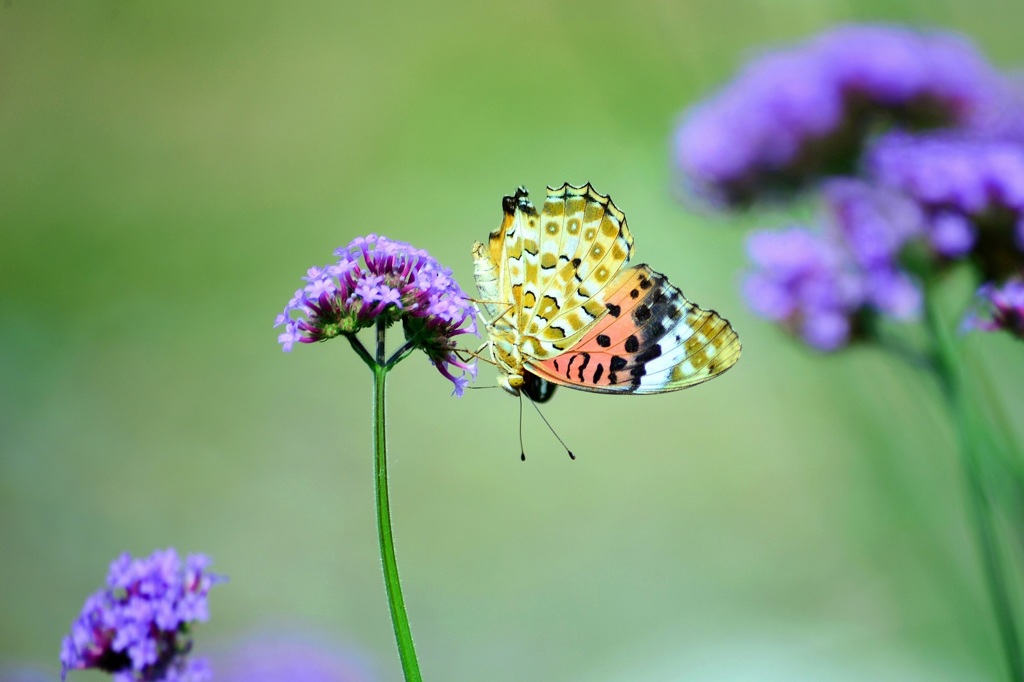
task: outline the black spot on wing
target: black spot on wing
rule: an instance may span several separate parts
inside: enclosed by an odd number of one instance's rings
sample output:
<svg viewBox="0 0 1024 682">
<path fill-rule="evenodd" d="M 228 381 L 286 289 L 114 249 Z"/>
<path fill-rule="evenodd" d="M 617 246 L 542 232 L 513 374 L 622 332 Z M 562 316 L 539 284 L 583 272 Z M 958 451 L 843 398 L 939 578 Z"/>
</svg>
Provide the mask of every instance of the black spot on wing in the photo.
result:
<svg viewBox="0 0 1024 682">
<path fill-rule="evenodd" d="M 513 196 L 503 196 L 502 203 L 503 211 L 507 214 L 512 215 L 518 209 L 526 213 L 536 214 L 536 211 L 528 197 L 528 191 L 523 187 L 518 187 Z"/>
<path fill-rule="evenodd" d="M 566 337 L 566 333 L 564 329 L 557 325 L 549 325 L 546 329 L 552 330 L 558 333 L 563 339 Z M 548 320 L 538 315 L 537 318 L 544 320 L 547 324 Z M 557 346 L 561 349 L 564 350 L 561 346 Z"/>
<path fill-rule="evenodd" d="M 606 335 L 600 334 L 595 339 L 598 345 L 604 348 L 610 347 L 611 343 L 610 338 Z"/>
<path fill-rule="evenodd" d="M 636 363 L 645 363 L 656 358 L 661 356 L 662 354 L 661 346 L 657 342 L 636 356 Z"/>
<path fill-rule="evenodd" d="M 643 335 L 646 340 L 659 339 L 665 334 L 667 330 L 660 319 L 646 325 L 643 329 Z"/>
<path fill-rule="evenodd" d="M 607 303 L 606 306 L 610 314 L 614 317 L 618 317 L 621 313 L 621 307 L 615 304 Z"/>
<path fill-rule="evenodd" d="M 570 358 L 568 363 L 566 367 L 565 375 L 567 379 L 571 379 L 570 372 L 571 372 L 572 366 L 575 361 L 579 356 L 577 355 L 572 355 Z"/>
<path fill-rule="evenodd" d="M 585 352 L 580 352 L 580 357 L 584 358 L 578 369 L 578 378 L 580 382 L 584 381 L 584 371 L 590 362 L 591 358 L 590 354 Z"/>
<path fill-rule="evenodd" d="M 604 371 L 604 367 L 603 363 L 598 363 L 594 372 L 592 379 L 592 383 L 598 383 Z"/>
<path fill-rule="evenodd" d="M 651 308 L 645 303 L 637 306 L 633 314 L 634 320 L 639 324 L 644 323 L 651 318 Z"/>
<path fill-rule="evenodd" d="M 612 373 L 619 371 L 625 368 L 628 364 L 626 360 L 622 357 L 617 355 L 611 357 L 609 368 Z"/>
<path fill-rule="evenodd" d="M 630 335 L 625 342 L 624 347 L 627 353 L 636 353 L 639 348 L 639 340 L 636 335 Z"/>
</svg>

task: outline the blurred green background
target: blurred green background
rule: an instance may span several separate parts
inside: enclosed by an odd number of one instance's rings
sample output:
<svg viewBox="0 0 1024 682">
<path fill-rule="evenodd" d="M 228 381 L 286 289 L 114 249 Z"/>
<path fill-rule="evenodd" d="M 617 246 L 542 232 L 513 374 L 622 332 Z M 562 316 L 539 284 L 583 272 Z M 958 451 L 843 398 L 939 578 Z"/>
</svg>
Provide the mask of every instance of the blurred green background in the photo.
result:
<svg viewBox="0 0 1024 682">
<path fill-rule="evenodd" d="M 523 418 L 528 462 L 519 462 L 517 403 L 499 391 L 471 391 L 461 401 L 420 355 L 392 373 L 389 402 L 393 508 L 398 554 L 421 665 L 428 680 L 984 680 L 1002 676 L 997 635 L 965 517 L 952 434 L 928 379 L 867 348 L 827 358 L 808 353 L 748 312 L 737 293 L 744 228 L 780 217 L 723 218 L 695 213 L 673 202 L 667 138 L 680 111 L 724 82 L 748 56 L 767 45 L 797 40 L 842 21 L 888 20 L 963 30 L 1002 68 L 1024 64 L 1024 3 L 1006 1 L 752 0 L 722 2 L 308 3 L 5 0 L 0 8 L 0 495 L 0 666 L 36 665 L 57 674 L 60 639 L 116 554 L 166 547 L 209 553 L 230 582 L 211 593 L 213 619 L 198 630 L 198 651 L 225 647 L 246 633 L 295 623 L 328 633 L 370 663 L 378 680 L 398 680 L 399 670 L 377 557 L 370 448 L 370 374 L 343 342 L 280 352 L 271 324 L 309 266 L 329 262 L 332 249 L 372 230 L 428 249 L 472 287 L 470 245 L 500 223 L 500 198 L 521 183 L 542 198 L 544 184 L 591 182 L 627 212 L 640 262 L 652 262 L 696 301 L 729 316 L 744 340 L 744 358 L 726 377 L 692 391 L 647 398 L 619 398 L 562 390 L 544 412 L 579 457 L 572 463 L 531 410 Z M 1016 417 L 1024 406 L 1019 344 L 981 337 L 969 345 Z M 479 385 L 494 385 L 492 370 L 484 366 Z"/>
</svg>

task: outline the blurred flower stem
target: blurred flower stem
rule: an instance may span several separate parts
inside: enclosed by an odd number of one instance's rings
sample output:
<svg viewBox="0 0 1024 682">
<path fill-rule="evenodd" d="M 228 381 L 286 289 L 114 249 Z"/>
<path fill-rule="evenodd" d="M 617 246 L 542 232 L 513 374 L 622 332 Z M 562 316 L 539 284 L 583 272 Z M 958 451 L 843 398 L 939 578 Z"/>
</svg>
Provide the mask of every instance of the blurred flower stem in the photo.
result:
<svg viewBox="0 0 1024 682">
<path fill-rule="evenodd" d="M 394 547 L 390 511 L 387 470 L 385 399 L 386 376 L 389 370 L 404 357 L 400 351 L 389 361 L 385 360 L 386 321 L 379 317 L 376 321 L 376 355 L 372 359 L 355 336 L 350 337 L 353 347 L 372 370 L 374 378 L 373 402 L 374 410 L 373 440 L 375 457 L 375 491 L 378 533 L 384 579 L 399 654 L 406 682 L 418 682 L 422 680 L 403 598 Z"/>
<path fill-rule="evenodd" d="M 952 417 L 957 436 L 970 516 L 998 626 L 1011 679 L 1019 682 L 1024 681 L 1024 658 L 1021 654 L 1018 623 L 1008 584 L 1003 555 L 993 513 L 994 502 L 984 475 L 985 462 L 980 461 L 985 454 L 983 426 L 973 414 L 966 393 L 957 348 L 946 325 L 942 321 L 934 289 L 925 292 L 925 322 L 933 343 L 933 366 Z"/>
</svg>

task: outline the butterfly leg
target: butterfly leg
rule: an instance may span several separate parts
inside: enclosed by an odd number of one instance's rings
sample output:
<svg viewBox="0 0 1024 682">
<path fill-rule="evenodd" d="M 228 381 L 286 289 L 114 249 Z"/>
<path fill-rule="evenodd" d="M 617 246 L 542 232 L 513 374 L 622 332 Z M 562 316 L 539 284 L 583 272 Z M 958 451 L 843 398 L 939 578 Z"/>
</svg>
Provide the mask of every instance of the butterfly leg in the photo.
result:
<svg viewBox="0 0 1024 682">
<path fill-rule="evenodd" d="M 484 356 L 482 353 L 485 349 L 489 347 L 489 342 L 484 342 L 475 352 L 467 349 L 456 349 L 455 354 L 463 361 L 467 361 L 470 359 L 475 358 L 492 365 L 496 365 L 495 361 Z"/>
</svg>

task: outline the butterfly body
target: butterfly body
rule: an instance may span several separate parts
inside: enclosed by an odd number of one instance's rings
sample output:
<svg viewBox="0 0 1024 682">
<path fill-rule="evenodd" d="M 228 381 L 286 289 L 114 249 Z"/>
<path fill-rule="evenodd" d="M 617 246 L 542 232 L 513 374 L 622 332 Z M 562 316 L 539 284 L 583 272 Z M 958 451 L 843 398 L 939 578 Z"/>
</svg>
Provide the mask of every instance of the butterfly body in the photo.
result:
<svg viewBox="0 0 1024 682">
<path fill-rule="evenodd" d="M 550 399 L 554 384 L 600 393 L 658 393 L 686 388 L 719 375 L 735 363 L 740 354 L 740 341 L 726 320 L 689 302 L 666 278 L 645 265 L 625 267 L 633 253 L 633 240 L 623 213 L 588 184 L 580 188 L 566 184 L 556 189 L 549 188 L 542 211 L 536 211 L 523 188 L 503 200 L 503 221 L 487 242 L 473 245 L 474 274 L 482 302 L 491 353 L 499 372 L 499 384 L 511 393 Z"/>
</svg>

